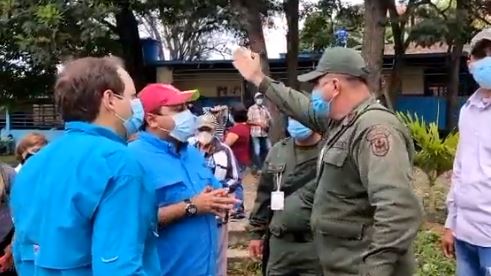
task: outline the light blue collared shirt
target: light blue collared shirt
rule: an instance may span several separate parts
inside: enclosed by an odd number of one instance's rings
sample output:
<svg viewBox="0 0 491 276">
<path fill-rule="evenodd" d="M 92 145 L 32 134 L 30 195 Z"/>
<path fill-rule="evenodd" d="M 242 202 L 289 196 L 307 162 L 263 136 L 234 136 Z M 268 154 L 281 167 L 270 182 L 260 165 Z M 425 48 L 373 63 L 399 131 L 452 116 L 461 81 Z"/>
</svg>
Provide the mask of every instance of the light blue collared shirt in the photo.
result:
<svg viewBox="0 0 491 276">
<path fill-rule="evenodd" d="M 222 188 L 221 184 L 216 180 L 210 170 L 206 165 L 203 155 L 193 145 L 185 144 L 177 151 L 176 146 L 148 132 L 140 132 L 137 140 L 130 143 L 129 148 L 139 160 L 145 171 L 146 178 L 156 191 L 158 204 L 163 207 L 182 202 L 199 194 L 209 185 L 213 188 Z M 216 275 L 217 241 L 218 231 L 217 224 L 214 214 L 203 214 L 190 217 L 184 217 L 159 229 L 158 248 L 162 275 L 169 276 L 211 276 Z"/>
<path fill-rule="evenodd" d="M 478 89 L 461 109 L 459 121 L 459 132 L 460 138 L 453 169 L 452 185 L 447 198 L 448 215 L 445 227 L 452 229 L 456 238 L 472 244 L 484 247 L 491 247 L 491 124 L 491 98 L 484 99 Z"/>
<path fill-rule="evenodd" d="M 154 190 L 150 187 L 144 185 L 142 168 L 127 148 L 124 140 L 111 130 L 97 125 L 81 122 L 71 122 L 66 124 L 66 131 L 64 135 L 46 146 L 37 154 L 31 157 L 16 177 L 11 194 L 11 207 L 15 226 L 14 259 L 19 275 L 53 276 L 58 275 L 68 276 L 111 275 L 149 275 L 156 276 L 160 274 L 155 235 L 157 208 Z"/>
</svg>

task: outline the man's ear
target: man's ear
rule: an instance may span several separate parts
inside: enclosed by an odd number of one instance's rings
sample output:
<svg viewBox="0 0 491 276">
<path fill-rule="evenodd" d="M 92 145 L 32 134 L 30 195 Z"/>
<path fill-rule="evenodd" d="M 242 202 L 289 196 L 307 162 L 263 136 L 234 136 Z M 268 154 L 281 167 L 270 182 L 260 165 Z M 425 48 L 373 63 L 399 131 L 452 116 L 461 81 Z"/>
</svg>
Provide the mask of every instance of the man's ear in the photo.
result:
<svg viewBox="0 0 491 276">
<path fill-rule="evenodd" d="M 114 111 L 115 109 L 115 98 L 112 91 L 110 90 L 106 90 L 102 93 L 101 104 L 106 110 L 110 111 Z"/>
</svg>

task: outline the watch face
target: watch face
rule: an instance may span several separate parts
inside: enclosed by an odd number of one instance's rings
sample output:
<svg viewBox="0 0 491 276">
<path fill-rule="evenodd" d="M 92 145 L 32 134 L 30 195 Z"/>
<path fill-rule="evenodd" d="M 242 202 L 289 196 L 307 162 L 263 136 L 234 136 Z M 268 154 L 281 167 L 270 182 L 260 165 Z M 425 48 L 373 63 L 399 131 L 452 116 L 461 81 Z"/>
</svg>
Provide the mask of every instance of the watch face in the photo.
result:
<svg viewBox="0 0 491 276">
<path fill-rule="evenodd" d="M 197 207 L 193 204 L 189 204 L 186 209 L 186 213 L 189 215 L 195 215 L 197 212 Z"/>
</svg>

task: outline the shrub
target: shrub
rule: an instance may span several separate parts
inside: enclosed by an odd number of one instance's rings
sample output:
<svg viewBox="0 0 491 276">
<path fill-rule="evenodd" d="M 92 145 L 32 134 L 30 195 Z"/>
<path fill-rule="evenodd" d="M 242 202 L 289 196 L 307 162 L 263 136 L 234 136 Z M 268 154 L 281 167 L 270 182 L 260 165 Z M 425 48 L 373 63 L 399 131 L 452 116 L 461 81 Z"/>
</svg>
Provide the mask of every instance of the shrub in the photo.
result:
<svg viewBox="0 0 491 276">
<path fill-rule="evenodd" d="M 428 177 L 429 185 L 428 196 L 422 198 L 426 213 L 430 221 L 442 222 L 445 217 L 444 199 L 448 190 L 448 179 L 443 178 L 441 182 L 436 180 L 444 173 L 452 169 L 454 159 L 458 142 L 458 132 L 452 130 L 444 139 L 440 137 L 437 124 L 435 123 L 427 123 L 416 115 L 412 115 L 408 113 L 397 113 L 400 120 L 407 126 L 416 145 L 416 153 L 414 157 L 414 162 L 417 167 L 421 168 Z"/>
</svg>

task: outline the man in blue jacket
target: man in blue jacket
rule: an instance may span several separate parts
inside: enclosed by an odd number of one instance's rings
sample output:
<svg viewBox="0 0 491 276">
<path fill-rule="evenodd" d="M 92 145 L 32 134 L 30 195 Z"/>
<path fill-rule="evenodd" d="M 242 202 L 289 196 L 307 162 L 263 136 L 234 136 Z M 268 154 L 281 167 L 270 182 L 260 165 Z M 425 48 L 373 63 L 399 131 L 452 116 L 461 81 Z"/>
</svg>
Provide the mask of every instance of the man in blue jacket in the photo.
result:
<svg viewBox="0 0 491 276">
<path fill-rule="evenodd" d="M 14 257 L 16 267 L 20 275 L 35 276 L 67 275 L 71 276 L 86 275 L 116 275 L 120 276 L 149 275 L 160 275 L 155 242 L 156 216 L 157 209 L 154 190 L 144 185 L 142 169 L 127 148 L 125 139 L 137 130 L 142 123 L 143 113 L 141 102 L 135 97 L 135 88 L 132 80 L 119 61 L 113 58 L 96 58 L 88 57 L 69 62 L 58 77 L 55 86 L 55 98 L 66 126 L 65 134 L 51 143 L 27 162 L 17 177 L 12 189 L 11 206 L 15 226 Z"/>
<path fill-rule="evenodd" d="M 155 189 L 159 206 L 158 218 L 160 227 L 158 233 L 158 247 L 161 269 L 161 275 L 170 276 L 212 276 L 216 274 L 218 226 L 215 216 L 222 215 L 234 205 L 235 199 L 229 197 L 227 191 L 215 178 L 205 163 L 204 155 L 186 141 L 196 132 L 196 117 L 186 108 L 186 103 L 192 97 L 192 93 L 183 93 L 171 85 L 159 84 L 150 84 L 141 91 L 139 95 L 145 111 L 145 130 L 139 133 L 138 138 L 128 145 L 143 166 L 147 180 Z"/>
</svg>

